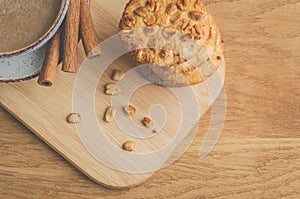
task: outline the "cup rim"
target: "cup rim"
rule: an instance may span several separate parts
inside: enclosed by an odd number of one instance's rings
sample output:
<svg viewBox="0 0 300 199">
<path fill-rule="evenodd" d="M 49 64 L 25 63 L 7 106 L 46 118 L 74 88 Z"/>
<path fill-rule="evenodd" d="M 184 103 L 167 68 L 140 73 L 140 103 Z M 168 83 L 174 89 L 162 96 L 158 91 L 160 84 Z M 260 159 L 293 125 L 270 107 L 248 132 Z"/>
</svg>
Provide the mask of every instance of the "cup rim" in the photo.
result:
<svg viewBox="0 0 300 199">
<path fill-rule="evenodd" d="M 50 28 L 46 33 L 33 43 L 23 48 L 8 52 L 0 52 L 0 58 L 15 56 L 28 52 L 32 51 L 40 47 L 51 38 L 56 31 L 57 31 L 58 27 L 61 23 L 60 23 L 63 17 L 64 18 L 66 14 L 68 8 L 69 0 L 62 0 L 62 5 L 58 14 L 55 20 Z"/>
</svg>

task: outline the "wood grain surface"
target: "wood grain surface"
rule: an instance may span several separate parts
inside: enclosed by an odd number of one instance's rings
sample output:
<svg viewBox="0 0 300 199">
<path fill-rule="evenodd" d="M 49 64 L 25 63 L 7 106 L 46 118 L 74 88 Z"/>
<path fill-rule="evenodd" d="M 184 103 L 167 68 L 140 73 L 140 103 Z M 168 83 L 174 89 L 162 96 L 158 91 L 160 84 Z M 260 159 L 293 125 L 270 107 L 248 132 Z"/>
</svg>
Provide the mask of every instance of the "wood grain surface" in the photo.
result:
<svg viewBox="0 0 300 199">
<path fill-rule="evenodd" d="M 207 158 L 201 160 L 197 158 L 199 147 L 207 130 L 211 113 L 207 113 L 201 121 L 198 136 L 186 154 L 174 164 L 156 173 L 146 182 L 138 187 L 122 190 L 112 190 L 104 188 L 90 180 L 74 168 L 0 107 L 0 198 L 132 198 L 283 198 L 300 198 L 300 192 L 300 53 L 300 0 L 256 0 L 224 1 L 206 1 L 215 17 L 222 32 L 226 47 L 225 54 L 227 66 L 225 87 L 227 94 L 227 113 L 225 127 L 217 145 Z M 103 15 L 103 13 L 94 11 L 92 15 Z M 100 0 L 94 3 L 102 3 Z"/>
<path fill-rule="evenodd" d="M 114 52 L 120 49 L 120 45 L 111 44 L 101 46 L 102 55 L 93 59 L 85 59 L 77 75 L 58 71 L 55 83 L 52 87 L 45 88 L 38 85 L 35 79 L 12 85 L 0 85 L 0 105 L 7 110 L 46 143 L 86 175 L 101 185 L 111 188 L 126 188 L 139 185 L 144 182 L 178 152 L 174 152 L 173 146 L 179 149 L 180 141 L 186 138 L 193 137 L 193 126 L 197 127 L 199 119 L 205 114 L 222 90 L 224 85 L 225 67 L 224 62 L 220 65 L 217 71 L 205 82 L 184 89 L 178 88 L 169 89 L 161 86 L 153 85 L 140 86 L 147 81 L 139 73 L 131 70 L 136 64 L 129 54 L 122 56 L 107 66 L 101 64 L 105 60 L 114 56 Z M 95 29 L 100 32 L 100 40 L 106 39 L 102 35 L 106 34 L 117 33 L 119 21 L 117 19 L 121 17 L 123 11 L 123 7 L 116 8 L 112 11 L 106 13 L 104 18 L 94 16 L 96 23 Z M 121 69 L 128 72 L 122 80 L 118 81 L 118 86 L 122 91 L 119 95 L 112 97 L 103 92 L 108 83 L 117 83 L 111 80 L 111 74 L 114 69 Z M 154 119 L 155 127 L 159 132 L 155 134 L 149 129 L 142 126 L 141 119 L 149 114 Z M 112 4 L 120 4 L 117 0 L 113 0 L 108 5 L 100 1 L 92 5 L 96 13 L 102 13 Z M 80 113 L 82 120 L 77 126 L 66 123 L 66 117 L 72 112 Z M 108 106 L 114 106 L 116 113 L 115 119 L 109 123 L 103 121 L 103 116 Z M 133 153 L 129 153 L 121 148 L 122 144 L 129 140 L 135 140 L 136 146 Z M 134 105 L 138 111 L 134 116 L 129 117 L 124 111 L 124 106 L 129 103 Z M 155 109 L 155 105 L 162 107 L 161 111 Z M 106 27 L 102 24 L 114 24 Z M 80 48 L 80 57 L 84 57 Z M 131 97 L 125 97 L 134 91 Z M 105 70 L 101 76 L 101 69 Z M 159 92 L 159 95 L 152 95 Z M 126 2 L 122 2 L 124 7 Z M 97 118 L 93 118 L 95 114 Z"/>
</svg>

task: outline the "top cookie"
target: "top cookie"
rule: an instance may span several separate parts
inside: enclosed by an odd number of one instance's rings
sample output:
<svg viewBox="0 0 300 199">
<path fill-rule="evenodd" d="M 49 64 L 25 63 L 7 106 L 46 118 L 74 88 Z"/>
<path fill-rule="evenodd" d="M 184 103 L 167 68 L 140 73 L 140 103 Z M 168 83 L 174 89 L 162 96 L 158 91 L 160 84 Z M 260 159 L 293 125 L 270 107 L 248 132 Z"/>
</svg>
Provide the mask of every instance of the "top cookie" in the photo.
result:
<svg viewBox="0 0 300 199">
<path fill-rule="evenodd" d="M 152 69 L 155 74 L 159 76 L 159 78 L 174 82 L 175 84 L 184 82 L 190 84 L 195 84 L 201 82 L 213 74 L 222 62 L 223 52 L 223 44 L 221 40 L 219 31 L 213 18 L 204 5 L 200 0 L 131 0 L 126 7 L 119 25 L 121 33 L 125 33 L 123 38 L 130 44 L 129 48 L 133 46 L 138 50 L 134 50 L 134 56 L 139 63 L 151 63 L 155 65 Z"/>
</svg>

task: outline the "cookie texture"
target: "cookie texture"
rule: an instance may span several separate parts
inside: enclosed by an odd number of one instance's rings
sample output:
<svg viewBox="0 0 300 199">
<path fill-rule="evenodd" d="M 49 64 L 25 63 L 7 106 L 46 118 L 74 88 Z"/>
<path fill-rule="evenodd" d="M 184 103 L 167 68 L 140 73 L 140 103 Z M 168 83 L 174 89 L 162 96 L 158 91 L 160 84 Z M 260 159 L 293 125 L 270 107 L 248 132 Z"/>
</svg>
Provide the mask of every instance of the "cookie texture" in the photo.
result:
<svg viewBox="0 0 300 199">
<path fill-rule="evenodd" d="M 152 81 L 155 79 L 160 84 L 175 86 L 188 84 L 191 85 L 202 82 L 213 74 L 223 61 L 223 56 L 224 46 L 220 36 L 220 32 L 217 27 L 214 19 L 201 0 L 131 0 L 127 5 L 125 9 L 119 25 L 120 31 L 122 34 L 122 38 L 127 44 L 129 48 L 134 48 L 133 55 L 136 60 L 141 63 L 150 63 L 153 65 L 146 71 L 142 72 L 146 77 Z"/>
</svg>

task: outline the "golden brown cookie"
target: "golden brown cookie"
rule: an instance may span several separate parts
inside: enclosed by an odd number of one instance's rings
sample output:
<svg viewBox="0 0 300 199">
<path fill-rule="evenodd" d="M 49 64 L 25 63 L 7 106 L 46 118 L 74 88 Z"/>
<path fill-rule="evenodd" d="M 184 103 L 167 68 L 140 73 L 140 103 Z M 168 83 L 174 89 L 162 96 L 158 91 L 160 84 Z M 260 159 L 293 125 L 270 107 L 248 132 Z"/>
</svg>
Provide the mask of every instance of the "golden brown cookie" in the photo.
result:
<svg viewBox="0 0 300 199">
<path fill-rule="evenodd" d="M 126 7 L 119 25 L 121 33 L 125 33 L 123 39 L 130 44 L 129 47 L 133 46 L 138 49 L 132 52 L 137 61 L 141 63 L 152 63 L 151 71 L 146 75 L 154 74 L 163 82 L 167 82 L 167 84 L 174 84 L 174 86 L 186 84 L 196 84 L 201 82 L 213 74 L 222 62 L 223 52 L 224 47 L 220 37 L 220 33 L 213 18 L 204 5 L 200 0 L 131 0 Z"/>
</svg>

